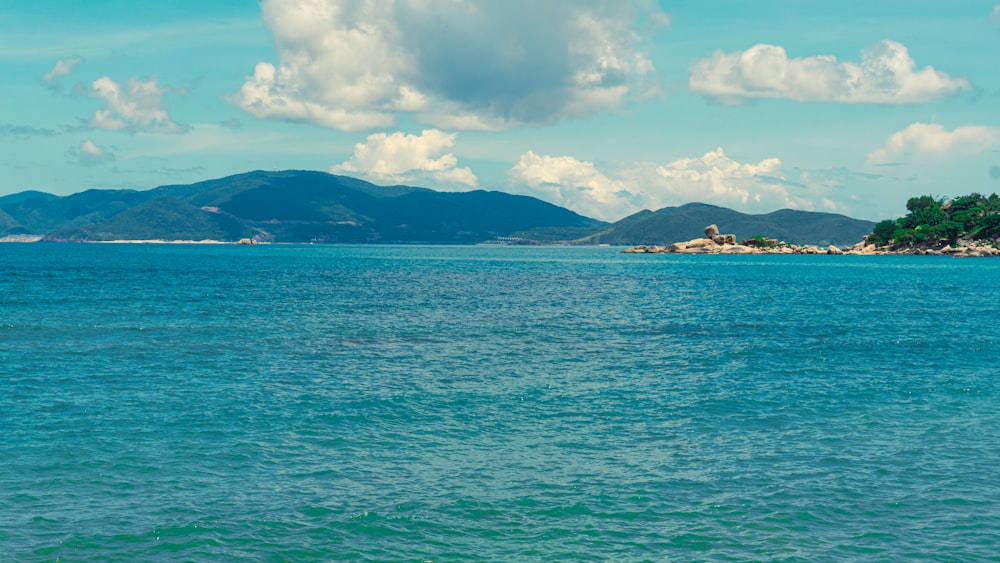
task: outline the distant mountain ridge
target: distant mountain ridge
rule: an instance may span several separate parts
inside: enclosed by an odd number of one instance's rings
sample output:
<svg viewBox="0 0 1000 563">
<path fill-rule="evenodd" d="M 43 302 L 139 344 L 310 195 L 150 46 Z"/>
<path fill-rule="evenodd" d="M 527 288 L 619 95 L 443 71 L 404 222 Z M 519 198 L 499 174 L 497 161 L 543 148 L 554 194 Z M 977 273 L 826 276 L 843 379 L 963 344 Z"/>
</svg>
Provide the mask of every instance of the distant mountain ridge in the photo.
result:
<svg viewBox="0 0 1000 563">
<path fill-rule="evenodd" d="M 750 215 L 700 202 L 637 213 L 611 224 L 585 217 L 567 209 L 530 197 L 494 191 L 444 192 L 413 186 L 378 186 L 359 179 L 320 172 L 318 171 L 256 171 L 184 185 L 168 185 L 149 190 L 88 190 L 63 197 L 33 190 L 0 197 L 0 235 L 42 235 L 48 241 L 166 240 L 212 240 L 231 241 L 247 238 L 275 242 L 472 244 L 500 239 L 528 242 L 621 245 L 667 244 L 700 236 L 707 225 L 716 223 L 724 233 L 736 233 L 739 239 L 762 235 L 797 244 L 853 244 L 872 231 L 873 223 L 835 214 L 782 210 L 764 215 Z"/>
<path fill-rule="evenodd" d="M 0 235 L 38 234 L 51 241 L 143 240 L 151 239 L 180 240 L 213 239 L 227 241 L 249 238 L 272 242 L 417 243 L 476 243 L 502 237 L 520 236 L 560 241 L 582 237 L 607 224 L 534 198 L 493 191 L 443 192 L 408 186 L 378 186 L 358 179 L 311 171 L 256 171 L 187 185 L 168 185 L 145 191 L 127 190 L 90 190 L 62 197 L 40 192 L 25 192 L 0 198 Z"/>
<path fill-rule="evenodd" d="M 837 214 L 785 209 L 766 214 L 756 215 L 741 213 L 730 209 L 702 203 L 691 203 L 677 207 L 668 207 L 655 211 L 644 210 L 616 222 L 584 238 L 579 242 L 595 244 L 631 245 L 646 244 L 663 245 L 704 236 L 704 227 L 715 223 L 722 232 L 736 234 L 738 241 L 760 235 L 794 244 L 846 245 L 856 243 L 873 230 L 874 223 Z"/>
</svg>

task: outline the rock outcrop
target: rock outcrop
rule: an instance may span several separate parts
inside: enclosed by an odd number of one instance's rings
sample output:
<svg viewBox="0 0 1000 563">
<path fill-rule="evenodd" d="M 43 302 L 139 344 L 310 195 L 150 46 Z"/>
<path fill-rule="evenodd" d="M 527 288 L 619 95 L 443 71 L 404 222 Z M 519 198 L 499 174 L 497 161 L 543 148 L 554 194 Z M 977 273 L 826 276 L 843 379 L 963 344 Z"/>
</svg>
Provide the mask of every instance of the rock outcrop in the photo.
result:
<svg viewBox="0 0 1000 563">
<path fill-rule="evenodd" d="M 910 255 L 968 257 L 1000 257 L 1000 250 L 997 246 L 998 240 L 969 240 L 961 239 L 952 244 L 944 243 L 923 244 L 910 246 L 876 246 L 868 242 L 867 237 L 844 252 L 850 254 L 887 255 Z"/>
<path fill-rule="evenodd" d="M 758 237 L 738 242 L 735 234 L 721 234 L 717 225 L 712 224 L 706 227 L 704 231 L 707 238 L 699 238 L 688 241 L 674 243 L 664 247 L 643 245 L 634 247 L 623 251 L 629 253 L 665 253 L 688 254 L 815 254 L 826 253 L 830 249 L 822 250 L 815 246 L 789 244 L 773 239 Z"/>
<path fill-rule="evenodd" d="M 995 241 L 960 240 L 953 245 L 898 247 L 877 247 L 873 244 L 868 243 L 867 237 L 853 246 L 843 249 L 833 245 L 822 248 L 816 245 L 797 245 L 762 237 L 755 237 L 737 243 L 734 234 L 720 234 L 717 225 L 711 225 L 705 228 L 706 238 L 698 238 L 683 242 L 677 242 L 666 246 L 644 245 L 636 246 L 622 251 L 626 253 L 706 254 L 799 254 L 816 255 L 820 254 L 835 255 L 918 255 L 964 257 L 1000 257 L 1000 252 Z"/>
</svg>

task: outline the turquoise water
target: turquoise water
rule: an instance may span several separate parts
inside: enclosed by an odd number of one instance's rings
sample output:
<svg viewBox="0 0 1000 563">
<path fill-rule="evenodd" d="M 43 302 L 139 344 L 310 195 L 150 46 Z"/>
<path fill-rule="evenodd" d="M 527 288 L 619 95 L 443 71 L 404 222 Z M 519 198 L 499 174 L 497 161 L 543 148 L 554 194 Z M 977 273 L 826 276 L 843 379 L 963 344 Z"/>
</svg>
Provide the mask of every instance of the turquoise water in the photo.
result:
<svg viewBox="0 0 1000 563">
<path fill-rule="evenodd" d="M 87 245 L 0 245 L 0 560 L 41 561 L 616 560 L 997 560 L 1000 549 L 1000 371 L 997 361 L 1000 261 L 896 257 L 626 255 L 612 248 Z"/>
</svg>

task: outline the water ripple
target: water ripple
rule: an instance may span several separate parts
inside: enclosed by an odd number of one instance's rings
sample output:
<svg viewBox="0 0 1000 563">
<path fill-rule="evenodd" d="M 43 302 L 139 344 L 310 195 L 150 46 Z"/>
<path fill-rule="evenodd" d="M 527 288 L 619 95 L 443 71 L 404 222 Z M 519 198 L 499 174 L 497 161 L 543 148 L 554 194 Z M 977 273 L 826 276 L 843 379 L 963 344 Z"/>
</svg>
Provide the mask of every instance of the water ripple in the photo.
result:
<svg viewBox="0 0 1000 563">
<path fill-rule="evenodd" d="M 0 299 L 0 547 L 13 560 L 586 560 L 694 560 L 989 559 L 1000 531 L 1000 493 L 994 469 L 1000 462 L 995 323 L 1000 297 L 990 290 L 1000 269 L 997 262 L 881 257 L 770 257 L 632 256 L 605 249 L 369 247 L 182 247 L 22 245 L 5 251 Z"/>
</svg>

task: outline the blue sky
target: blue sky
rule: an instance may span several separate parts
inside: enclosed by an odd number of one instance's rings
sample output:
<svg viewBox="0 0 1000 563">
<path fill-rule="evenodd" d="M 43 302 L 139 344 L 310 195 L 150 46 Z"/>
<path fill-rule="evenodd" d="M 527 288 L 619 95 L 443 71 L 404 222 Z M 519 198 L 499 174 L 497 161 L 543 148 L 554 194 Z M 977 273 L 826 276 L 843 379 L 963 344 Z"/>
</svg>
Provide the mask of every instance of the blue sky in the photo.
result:
<svg viewBox="0 0 1000 563">
<path fill-rule="evenodd" d="M 360 177 L 383 185 L 404 183 L 444 190 L 491 189 L 533 195 L 593 217 L 614 221 L 635 211 L 701 201 L 757 213 L 788 207 L 879 219 L 902 214 L 908 196 L 1000 192 L 1000 2 L 991 1 L 807 2 L 792 0 L 674 2 L 602 0 L 549 1 L 396 0 L 392 1 L 288 0 L 145 3 L 44 1 L 0 3 L 0 64 L 5 92 L 0 114 L 0 195 L 35 189 L 63 195 L 91 188 L 150 188 L 256 170 L 311 169 Z"/>
</svg>

